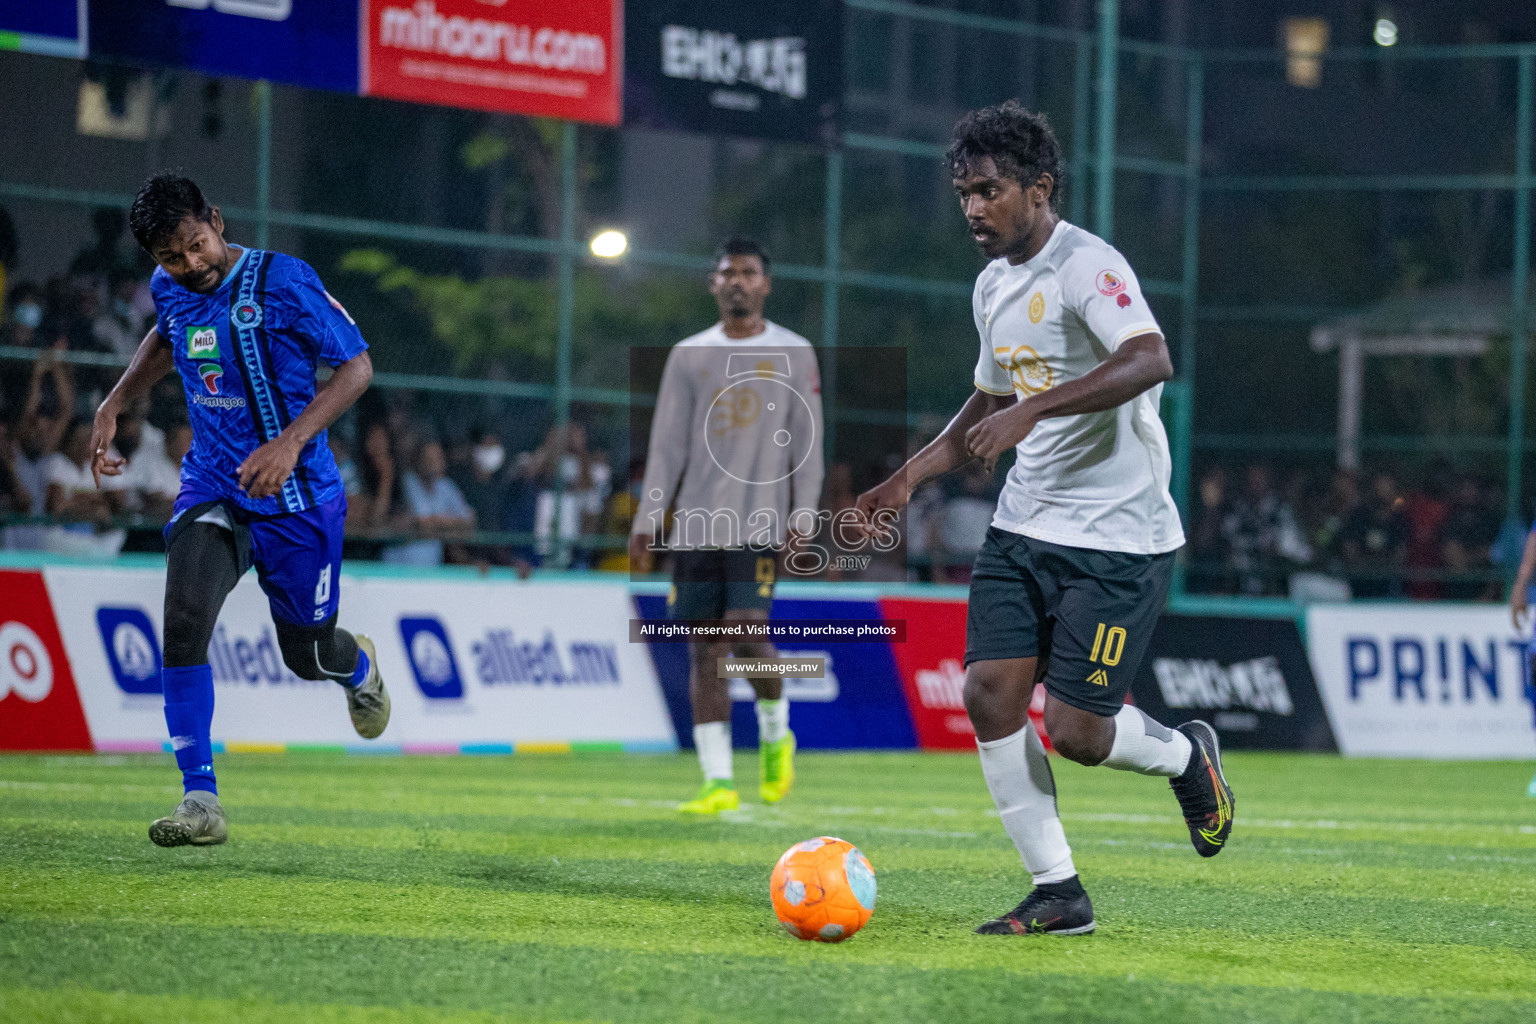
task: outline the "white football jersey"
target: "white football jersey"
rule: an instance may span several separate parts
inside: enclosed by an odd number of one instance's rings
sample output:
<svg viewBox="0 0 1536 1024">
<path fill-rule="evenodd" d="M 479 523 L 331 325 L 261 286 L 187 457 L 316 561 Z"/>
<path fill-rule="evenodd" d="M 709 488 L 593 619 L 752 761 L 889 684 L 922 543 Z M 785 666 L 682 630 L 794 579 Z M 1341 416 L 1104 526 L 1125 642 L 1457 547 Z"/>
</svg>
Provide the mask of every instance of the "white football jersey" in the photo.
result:
<svg viewBox="0 0 1536 1024">
<path fill-rule="evenodd" d="M 1161 384 L 1118 407 L 1100 412 L 1043 419 L 1018 446 L 992 524 L 1001 529 L 1066 546 L 1139 554 L 1159 554 L 1179 548 L 1185 542 L 1178 513 L 1169 491 L 1171 460 L 1167 438 L 1158 414 Z M 1041 252 L 1017 267 L 1004 258 L 992 261 L 977 278 L 972 310 L 981 342 L 974 386 L 991 394 L 1027 397 L 1089 373 L 1127 339 L 1146 333 L 1162 333 L 1124 256 L 1102 239 L 1062 219 Z"/>
</svg>

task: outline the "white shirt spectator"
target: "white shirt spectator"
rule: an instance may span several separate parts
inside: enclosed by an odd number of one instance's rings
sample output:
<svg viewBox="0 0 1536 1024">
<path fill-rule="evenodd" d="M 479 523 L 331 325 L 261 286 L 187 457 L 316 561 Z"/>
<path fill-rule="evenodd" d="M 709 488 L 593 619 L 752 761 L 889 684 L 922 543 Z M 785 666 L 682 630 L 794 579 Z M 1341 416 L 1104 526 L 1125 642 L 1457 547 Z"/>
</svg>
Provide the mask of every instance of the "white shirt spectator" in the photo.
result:
<svg viewBox="0 0 1536 1024">
<path fill-rule="evenodd" d="M 472 518 L 473 513 L 458 487 L 448 476 L 441 476 L 428 486 L 415 472 L 407 472 L 401 481 L 407 502 L 413 516 L 420 518 L 433 517 Z"/>
<path fill-rule="evenodd" d="M 408 472 L 402 479 L 402 487 L 406 503 L 411 515 L 416 518 L 442 517 L 473 520 L 473 512 L 456 484 L 446 476 L 439 477 L 429 487 L 416 472 Z M 432 566 L 443 564 L 444 545 L 440 539 L 424 539 L 386 549 L 381 556 L 383 561 L 395 564 Z"/>
<path fill-rule="evenodd" d="M 97 490 L 89 462 L 82 466 L 77 465 L 61 452 L 56 452 L 43 459 L 44 476 L 48 485 L 58 484 L 64 491 L 67 498 L 82 492 L 93 492 Z M 125 475 L 110 476 L 102 475 L 101 482 L 101 491 L 117 491 L 126 489 Z M 108 451 L 111 457 L 120 458 L 114 446 Z"/>
<path fill-rule="evenodd" d="M 143 496 L 156 495 L 173 500 L 180 494 L 180 465 L 172 461 L 161 446 L 151 446 L 145 442 L 129 462 L 122 475 L 118 478 L 129 493 L 129 502 L 131 506 L 141 505 Z"/>
<path fill-rule="evenodd" d="M 70 523 L 49 528 L 43 542 L 44 550 L 77 557 L 112 558 L 119 553 L 126 538 L 126 530 L 114 529 L 98 534 L 91 523 Z M 46 484 L 59 486 L 68 498 L 83 492 L 94 493 L 97 489 L 89 461 L 82 468 L 59 451 L 43 459 Z M 120 491 L 125 489 L 122 475 L 114 477 L 102 476 L 101 491 Z M 108 452 L 114 458 L 119 456 L 114 447 Z"/>
</svg>

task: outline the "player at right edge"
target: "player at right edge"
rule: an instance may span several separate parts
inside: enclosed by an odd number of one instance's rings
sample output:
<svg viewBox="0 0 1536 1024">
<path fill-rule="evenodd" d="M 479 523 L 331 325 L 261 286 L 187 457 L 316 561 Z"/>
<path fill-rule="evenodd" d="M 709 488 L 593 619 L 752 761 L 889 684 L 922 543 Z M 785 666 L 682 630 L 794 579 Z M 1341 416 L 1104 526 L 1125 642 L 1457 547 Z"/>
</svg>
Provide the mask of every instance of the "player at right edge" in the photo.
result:
<svg viewBox="0 0 1536 1024">
<path fill-rule="evenodd" d="M 1234 796 L 1223 775 L 1217 733 L 1201 720 L 1169 729 L 1124 701 L 1167 596 L 1176 551 L 1185 541 L 1168 485 L 1172 462 L 1157 403 L 1173 368 L 1163 335 L 1124 256 L 1103 240 L 1059 218 L 1060 148 L 1046 120 L 1011 101 L 965 114 L 958 123 L 946 158 L 972 236 L 990 262 L 977 278 L 972 305 L 981 346 L 972 395 L 943 432 L 895 474 L 857 499 L 866 532 L 884 532 L 891 510 L 902 508 L 918 485 L 978 458 L 990 466 L 1010 446 L 1017 454 L 975 565 L 969 594 L 963 699 L 977 735 L 983 774 L 1005 828 L 1032 877 L 1033 889 L 1017 907 L 975 929 L 982 934 L 1089 934 L 1096 926 L 1091 902 L 1079 879 L 1057 810 L 1054 778 L 1042 743 L 1026 715 L 1036 681 L 1045 683 L 1045 728 L 1057 751 L 1074 762 L 1169 778 L 1197 853 L 1210 858 L 1222 850 L 1233 826 Z"/>
</svg>

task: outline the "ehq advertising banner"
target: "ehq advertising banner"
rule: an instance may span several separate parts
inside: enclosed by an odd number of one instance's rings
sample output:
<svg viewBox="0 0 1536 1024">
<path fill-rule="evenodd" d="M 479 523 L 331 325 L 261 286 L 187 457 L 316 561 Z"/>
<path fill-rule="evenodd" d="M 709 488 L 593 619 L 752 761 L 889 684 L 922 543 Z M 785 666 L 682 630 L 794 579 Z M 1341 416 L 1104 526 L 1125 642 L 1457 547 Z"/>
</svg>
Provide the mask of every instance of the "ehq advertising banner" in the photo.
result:
<svg viewBox="0 0 1536 1024">
<path fill-rule="evenodd" d="M 645 648 L 626 642 L 633 605 L 623 584 L 507 584 L 342 576 L 341 623 L 374 639 L 393 705 L 390 725 L 379 741 L 361 741 L 352 730 L 343 695 L 334 682 L 299 680 L 283 665 L 267 605 L 254 574 L 246 575 L 228 598 L 209 647 L 217 700 L 212 735 L 228 749 L 319 745 L 429 752 L 509 752 L 587 744 L 623 749 L 675 749 L 675 737 Z M 164 571 L 152 569 L 50 567 L 43 572 L 67 656 L 53 656 L 55 689 L 61 665 L 72 665 L 90 734 L 99 750 L 160 749 L 166 735 L 159 683 Z M 23 624 L 46 643 L 41 614 Z"/>
<path fill-rule="evenodd" d="M 1337 749 L 1295 620 L 1165 614 L 1160 618 L 1132 686 L 1133 701 L 1156 720 L 1173 726 L 1196 717 L 1208 721 L 1217 731 L 1224 747 L 1239 749 L 1283 749 L 1333 751 Z"/>
<path fill-rule="evenodd" d="M 620 122 L 623 73 L 623 0 L 418 0 L 363 0 L 362 94 L 441 105 L 553 117 L 612 125 Z"/>
<path fill-rule="evenodd" d="M 1488 605 L 1363 603 L 1314 605 L 1307 610 L 1307 645 L 1322 697 L 1341 751 L 1348 755 L 1465 759 L 1536 758 L 1536 731 L 1529 693 L 1526 642 L 1514 633 L 1505 607 Z"/>
<path fill-rule="evenodd" d="M 771 4 L 740 0 L 652 0 L 631 5 L 626 13 L 625 123 L 656 128 L 737 134 L 825 145 L 835 145 L 843 85 L 843 0 L 777 0 Z"/>
<path fill-rule="evenodd" d="M 89 56 L 142 65 L 187 67 L 210 75 L 265 79 L 319 89 L 355 93 L 359 83 L 359 16 L 357 0 L 89 0 Z"/>
</svg>

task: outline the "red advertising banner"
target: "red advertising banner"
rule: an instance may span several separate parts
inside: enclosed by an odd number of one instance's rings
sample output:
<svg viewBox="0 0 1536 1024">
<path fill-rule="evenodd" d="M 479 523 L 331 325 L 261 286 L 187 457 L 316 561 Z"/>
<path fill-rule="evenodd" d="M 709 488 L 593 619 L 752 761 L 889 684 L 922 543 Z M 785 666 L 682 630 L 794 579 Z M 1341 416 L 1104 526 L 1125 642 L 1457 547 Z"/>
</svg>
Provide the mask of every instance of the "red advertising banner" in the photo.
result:
<svg viewBox="0 0 1536 1024">
<path fill-rule="evenodd" d="M 921 749 L 975 750 L 975 733 L 965 709 L 963 695 L 967 602 L 943 599 L 880 598 L 880 605 L 885 619 L 906 619 L 908 626 L 906 642 L 891 644 Z M 1036 686 L 1028 715 L 1048 748 L 1050 744 L 1043 725 L 1044 688 Z"/>
<path fill-rule="evenodd" d="M 363 0 L 361 93 L 410 101 L 617 125 L 622 117 L 623 45 L 622 0 L 565 0 L 559 4 L 537 0 Z"/>
<path fill-rule="evenodd" d="M 0 571 L 0 750 L 92 750 L 91 737 L 42 575 L 35 571 Z"/>
</svg>

